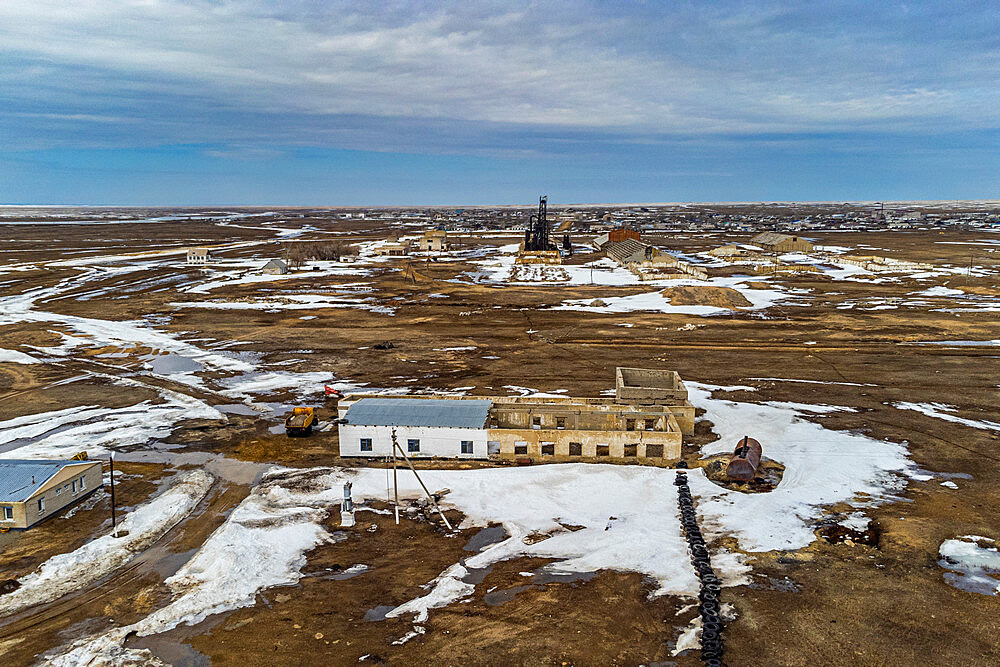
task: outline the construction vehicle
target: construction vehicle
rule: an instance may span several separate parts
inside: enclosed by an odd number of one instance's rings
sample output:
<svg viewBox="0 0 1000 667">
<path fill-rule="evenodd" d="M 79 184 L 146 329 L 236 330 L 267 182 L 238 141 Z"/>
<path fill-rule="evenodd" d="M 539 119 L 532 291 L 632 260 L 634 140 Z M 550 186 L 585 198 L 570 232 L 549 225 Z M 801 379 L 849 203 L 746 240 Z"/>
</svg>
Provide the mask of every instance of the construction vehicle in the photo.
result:
<svg viewBox="0 0 1000 667">
<path fill-rule="evenodd" d="M 307 435 L 311 434 L 314 426 L 318 421 L 313 407 L 295 407 L 290 415 L 285 418 L 285 426 L 286 434 L 290 436 L 303 435 Z"/>
</svg>

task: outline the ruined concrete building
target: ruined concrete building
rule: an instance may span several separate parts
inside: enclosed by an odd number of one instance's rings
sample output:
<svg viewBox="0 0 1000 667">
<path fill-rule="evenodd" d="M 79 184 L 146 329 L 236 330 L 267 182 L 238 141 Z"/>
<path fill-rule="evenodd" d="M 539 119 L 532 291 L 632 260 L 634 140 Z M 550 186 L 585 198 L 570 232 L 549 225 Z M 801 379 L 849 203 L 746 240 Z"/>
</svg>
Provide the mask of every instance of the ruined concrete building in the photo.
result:
<svg viewBox="0 0 1000 667">
<path fill-rule="evenodd" d="M 566 461 L 611 461 L 670 466 L 680 458 L 682 437 L 694 430 L 694 407 L 687 401 L 687 392 L 677 372 L 645 369 L 617 368 L 615 398 L 582 398 L 558 396 L 499 396 L 458 398 L 353 396 L 339 402 L 340 454 L 346 457 L 383 457 L 392 454 L 392 435 L 409 456 L 420 457 L 521 460 L 527 462 Z"/>
</svg>

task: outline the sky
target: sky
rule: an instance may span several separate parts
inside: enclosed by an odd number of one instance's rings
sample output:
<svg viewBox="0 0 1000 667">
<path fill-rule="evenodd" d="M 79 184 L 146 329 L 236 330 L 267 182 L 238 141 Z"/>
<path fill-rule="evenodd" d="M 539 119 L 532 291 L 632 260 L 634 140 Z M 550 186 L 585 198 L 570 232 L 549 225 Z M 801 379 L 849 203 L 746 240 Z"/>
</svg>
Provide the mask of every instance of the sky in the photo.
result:
<svg viewBox="0 0 1000 667">
<path fill-rule="evenodd" d="M 347 206 L 481 204 L 529 204 L 545 193 L 553 204 L 604 202 L 1000 199 L 1000 12 L 994 0 L 981 2 L 572 2 L 406 2 L 214 0 L 3 0 L 0 4 L 0 204 Z"/>
</svg>

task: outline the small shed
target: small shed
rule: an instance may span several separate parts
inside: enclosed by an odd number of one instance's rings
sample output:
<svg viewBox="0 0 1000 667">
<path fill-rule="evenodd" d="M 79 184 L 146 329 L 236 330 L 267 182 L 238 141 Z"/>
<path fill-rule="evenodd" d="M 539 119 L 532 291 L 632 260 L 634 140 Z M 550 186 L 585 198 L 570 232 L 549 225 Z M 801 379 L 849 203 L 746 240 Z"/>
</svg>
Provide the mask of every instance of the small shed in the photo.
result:
<svg viewBox="0 0 1000 667">
<path fill-rule="evenodd" d="M 7 459 L 0 461 L 0 528 L 26 529 L 91 494 L 103 485 L 102 464 L 98 461 L 62 460 L 29 460 Z"/>
<path fill-rule="evenodd" d="M 274 275 L 280 275 L 287 274 L 289 271 L 288 265 L 283 260 L 277 259 L 272 259 L 263 266 L 261 270 L 263 274 Z"/>
</svg>

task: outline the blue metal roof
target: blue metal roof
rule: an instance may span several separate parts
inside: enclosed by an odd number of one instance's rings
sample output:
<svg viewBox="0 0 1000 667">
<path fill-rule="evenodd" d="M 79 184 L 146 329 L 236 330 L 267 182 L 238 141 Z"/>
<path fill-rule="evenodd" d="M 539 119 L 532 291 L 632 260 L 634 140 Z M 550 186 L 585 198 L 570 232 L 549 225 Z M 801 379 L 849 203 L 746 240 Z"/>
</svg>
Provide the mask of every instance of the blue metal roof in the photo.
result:
<svg viewBox="0 0 1000 667">
<path fill-rule="evenodd" d="M 22 502 L 26 500 L 65 466 L 93 463 L 92 461 L 66 460 L 34 460 L 0 459 L 0 502 Z"/>
<path fill-rule="evenodd" d="M 426 399 L 403 398 L 364 398 L 351 405 L 346 415 L 347 423 L 353 425 L 388 426 L 418 426 L 437 427 L 484 428 L 492 401 L 488 400 Z"/>
</svg>

